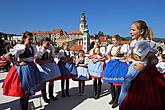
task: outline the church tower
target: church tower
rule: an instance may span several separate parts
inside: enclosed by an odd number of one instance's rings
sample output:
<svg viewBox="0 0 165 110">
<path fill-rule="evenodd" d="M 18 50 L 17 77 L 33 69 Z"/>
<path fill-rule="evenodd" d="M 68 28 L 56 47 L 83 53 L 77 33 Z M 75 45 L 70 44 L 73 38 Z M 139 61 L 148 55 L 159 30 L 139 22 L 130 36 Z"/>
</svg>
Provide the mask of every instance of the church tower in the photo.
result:
<svg viewBox="0 0 165 110">
<path fill-rule="evenodd" d="M 85 13 L 83 12 L 82 11 L 80 18 L 80 30 L 83 34 L 84 32 L 84 31 L 86 27 L 87 26 L 86 21 Z"/>
<path fill-rule="evenodd" d="M 90 38 L 89 40 L 90 35 L 89 32 L 87 24 L 84 30 L 83 37 L 83 49 L 86 53 L 89 49 L 90 51 Z"/>
</svg>

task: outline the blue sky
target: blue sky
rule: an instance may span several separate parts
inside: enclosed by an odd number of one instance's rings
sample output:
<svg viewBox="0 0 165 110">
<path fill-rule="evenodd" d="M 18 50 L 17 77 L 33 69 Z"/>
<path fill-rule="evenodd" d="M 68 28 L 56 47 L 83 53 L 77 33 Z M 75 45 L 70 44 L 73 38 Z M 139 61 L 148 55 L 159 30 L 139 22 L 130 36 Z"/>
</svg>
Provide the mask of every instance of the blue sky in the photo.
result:
<svg viewBox="0 0 165 110">
<path fill-rule="evenodd" d="M 50 31 L 56 28 L 60 28 L 69 33 L 72 30 L 79 30 L 79 24 L 80 14 L 83 10 L 85 12 L 90 33 L 91 34 L 95 34 L 102 30 L 106 34 L 112 35 L 113 34 L 119 34 L 122 36 L 129 36 L 129 32 L 132 21 L 136 20 L 141 19 L 146 21 L 149 27 L 151 27 L 154 32 L 155 37 L 165 37 L 165 12 L 164 14 L 165 6 L 165 0 L 0 0 L 0 32 L 20 34 L 26 30 L 31 31 Z"/>
</svg>

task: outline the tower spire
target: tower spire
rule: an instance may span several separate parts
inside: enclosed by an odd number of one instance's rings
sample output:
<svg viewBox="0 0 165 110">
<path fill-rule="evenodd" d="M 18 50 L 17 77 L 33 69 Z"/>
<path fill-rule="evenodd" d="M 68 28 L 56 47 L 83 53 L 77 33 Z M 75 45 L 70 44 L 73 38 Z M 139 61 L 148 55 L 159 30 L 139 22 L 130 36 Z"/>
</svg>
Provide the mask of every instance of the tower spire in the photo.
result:
<svg viewBox="0 0 165 110">
<path fill-rule="evenodd" d="M 86 12 L 82 11 L 80 17 L 80 30 L 83 34 L 85 29 L 86 27 L 87 29 L 87 23 L 85 13 Z"/>
</svg>

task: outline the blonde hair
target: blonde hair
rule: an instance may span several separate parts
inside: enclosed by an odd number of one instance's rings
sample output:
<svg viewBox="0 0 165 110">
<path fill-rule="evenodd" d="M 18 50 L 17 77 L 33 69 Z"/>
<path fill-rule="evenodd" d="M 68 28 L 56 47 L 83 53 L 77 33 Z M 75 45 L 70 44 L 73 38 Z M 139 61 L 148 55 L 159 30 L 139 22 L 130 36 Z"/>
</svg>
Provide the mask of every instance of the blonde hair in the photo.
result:
<svg viewBox="0 0 165 110">
<path fill-rule="evenodd" d="M 147 39 L 152 40 L 153 38 L 153 30 L 152 32 L 151 28 L 148 27 L 146 22 L 142 20 L 136 20 L 138 21 L 134 21 L 132 24 L 136 25 L 137 29 L 142 30 L 140 31 L 144 31 L 144 33 L 142 35 L 143 38 L 145 39 L 149 38 Z"/>
</svg>

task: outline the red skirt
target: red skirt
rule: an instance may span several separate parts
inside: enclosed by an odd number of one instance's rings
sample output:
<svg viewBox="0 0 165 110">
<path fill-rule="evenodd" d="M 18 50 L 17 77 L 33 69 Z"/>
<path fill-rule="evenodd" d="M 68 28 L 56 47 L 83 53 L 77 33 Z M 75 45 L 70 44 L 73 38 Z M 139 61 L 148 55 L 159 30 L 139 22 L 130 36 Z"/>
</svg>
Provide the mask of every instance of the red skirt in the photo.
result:
<svg viewBox="0 0 165 110">
<path fill-rule="evenodd" d="M 17 70 L 15 66 L 11 67 L 11 68 L 6 77 L 2 86 L 3 90 L 3 95 L 11 96 L 20 97 L 24 97 L 25 95 L 23 90 L 22 87 L 18 74 Z"/>
<path fill-rule="evenodd" d="M 156 67 L 151 67 L 145 71 L 142 72 L 138 74 L 138 75 L 131 83 L 131 85 L 129 89 L 128 93 L 126 97 L 123 101 L 120 107 L 119 106 L 120 110 L 165 110 L 165 79 L 162 74 L 157 71 Z"/>
</svg>

